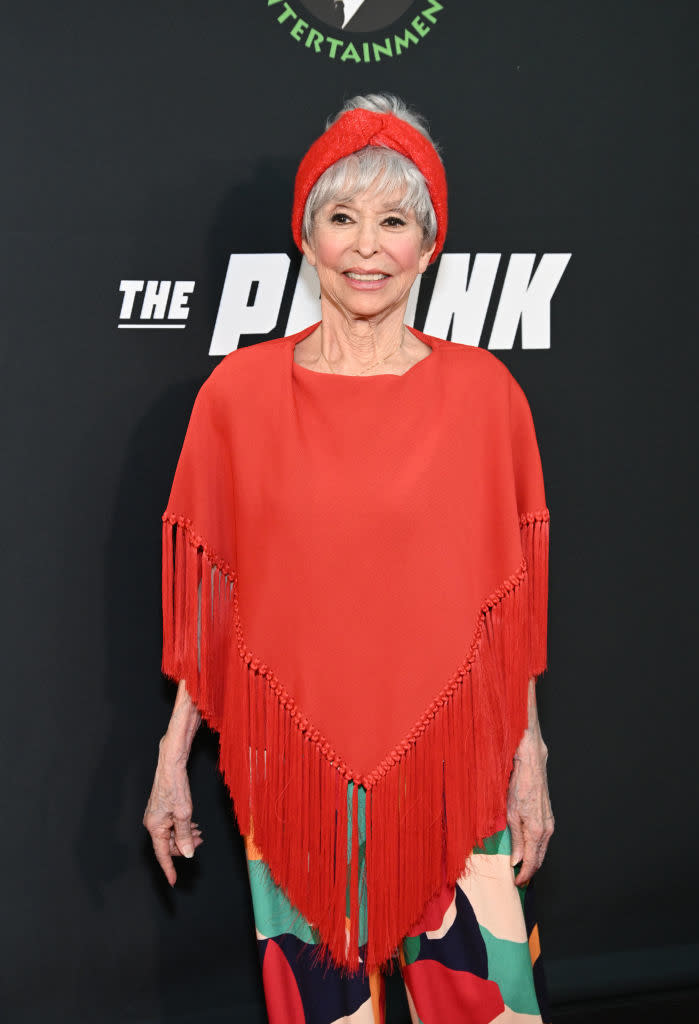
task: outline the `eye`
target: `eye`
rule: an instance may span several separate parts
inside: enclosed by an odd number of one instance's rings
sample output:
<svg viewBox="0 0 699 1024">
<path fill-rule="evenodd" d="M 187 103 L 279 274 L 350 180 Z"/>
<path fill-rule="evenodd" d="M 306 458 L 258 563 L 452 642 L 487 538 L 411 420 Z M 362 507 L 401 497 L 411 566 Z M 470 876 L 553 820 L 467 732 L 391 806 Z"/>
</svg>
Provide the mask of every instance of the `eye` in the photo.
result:
<svg viewBox="0 0 699 1024">
<path fill-rule="evenodd" d="M 332 223 L 342 224 L 346 224 L 350 222 L 350 219 L 348 214 L 341 212 L 336 212 L 332 214 L 330 219 Z"/>
<path fill-rule="evenodd" d="M 395 215 L 390 215 L 384 219 L 384 224 L 390 227 L 401 227 L 406 225 L 406 221 L 400 217 Z"/>
</svg>

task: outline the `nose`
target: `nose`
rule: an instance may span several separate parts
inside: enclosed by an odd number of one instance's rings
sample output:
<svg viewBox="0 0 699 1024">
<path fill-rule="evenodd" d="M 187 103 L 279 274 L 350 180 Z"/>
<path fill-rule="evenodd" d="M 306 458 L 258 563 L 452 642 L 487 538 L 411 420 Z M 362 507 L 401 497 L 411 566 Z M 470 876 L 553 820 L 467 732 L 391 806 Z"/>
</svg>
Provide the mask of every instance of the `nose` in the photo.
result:
<svg viewBox="0 0 699 1024">
<path fill-rule="evenodd" d="M 358 254 L 363 258 L 368 258 L 374 255 L 380 249 L 380 244 L 378 227 L 372 218 L 362 218 L 359 223 L 355 240 L 355 248 Z"/>
</svg>

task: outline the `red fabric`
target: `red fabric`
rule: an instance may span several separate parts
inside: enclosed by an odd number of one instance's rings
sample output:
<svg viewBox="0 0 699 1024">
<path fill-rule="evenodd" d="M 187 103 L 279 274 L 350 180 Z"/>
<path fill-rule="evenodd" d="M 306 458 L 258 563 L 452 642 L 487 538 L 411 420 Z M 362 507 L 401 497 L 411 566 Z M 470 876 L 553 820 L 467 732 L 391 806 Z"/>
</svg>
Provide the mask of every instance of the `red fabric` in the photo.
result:
<svg viewBox="0 0 699 1024">
<path fill-rule="evenodd" d="M 317 926 L 328 951 L 338 961 L 357 966 L 357 831 L 346 866 L 350 779 L 367 788 L 368 969 L 385 961 L 445 881 L 453 886 L 471 849 L 501 821 L 512 757 L 526 724 L 527 680 L 545 668 L 548 520 L 538 448 L 527 399 L 503 363 L 487 351 L 417 334 L 433 351 L 405 374 L 356 377 L 315 373 L 294 363 L 293 348 L 313 327 L 298 335 L 234 351 L 215 369 L 197 396 L 163 520 L 163 670 L 174 679 L 186 678 L 190 693 L 221 738 L 221 765 L 243 832 L 254 819 L 255 840 L 272 872 L 301 912 Z M 349 882 L 352 926 L 346 954 L 345 901 Z"/>
<path fill-rule="evenodd" d="M 292 216 L 293 237 L 298 247 L 302 249 L 302 221 L 307 198 L 312 188 L 323 173 L 338 160 L 370 145 L 381 146 L 395 150 L 411 160 L 425 177 L 438 224 L 435 250 L 430 262 L 434 261 L 442 250 L 447 228 L 447 185 L 444 167 L 434 147 L 423 134 L 404 121 L 391 114 L 357 109 L 345 113 L 313 143 L 301 162 L 296 175 Z"/>
<path fill-rule="evenodd" d="M 267 1012 L 270 1024 L 305 1024 L 306 1019 L 302 1000 L 294 974 L 283 951 L 274 940 L 268 939 L 263 960 L 263 982 Z"/>
<path fill-rule="evenodd" d="M 403 968 L 403 976 L 422 1024 L 444 1024 L 461 1020 L 474 1024 L 491 1024 L 506 1009 L 498 986 L 495 982 L 465 971 L 453 970 L 436 961 L 419 960 Z"/>
<path fill-rule="evenodd" d="M 415 923 L 408 933 L 408 937 L 416 937 L 428 932 L 438 931 L 443 923 L 446 913 L 454 899 L 455 887 L 444 882 L 439 892 L 428 901 L 418 922 Z"/>
</svg>

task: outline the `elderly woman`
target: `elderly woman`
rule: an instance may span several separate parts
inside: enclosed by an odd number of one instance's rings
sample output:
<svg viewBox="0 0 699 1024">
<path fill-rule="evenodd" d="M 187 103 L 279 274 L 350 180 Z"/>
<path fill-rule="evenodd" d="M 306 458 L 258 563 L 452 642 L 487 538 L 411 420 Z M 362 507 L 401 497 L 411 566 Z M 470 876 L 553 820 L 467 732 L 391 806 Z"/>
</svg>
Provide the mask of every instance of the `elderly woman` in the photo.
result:
<svg viewBox="0 0 699 1024">
<path fill-rule="evenodd" d="M 295 240 L 319 275 L 322 320 L 299 334 L 234 351 L 217 366 L 197 395 L 163 520 L 163 672 L 180 683 L 144 821 L 167 879 L 175 884 L 174 856 L 192 857 L 202 838 L 193 816 L 185 763 L 201 716 L 220 734 L 220 764 L 246 845 L 267 1009 L 272 1022 L 383 1021 L 383 971 L 398 957 L 414 1022 L 541 1020 L 537 930 L 527 929 L 520 896 L 542 861 L 552 829 L 543 744 L 537 720 L 534 679 L 545 669 L 549 518 L 534 427 L 525 395 L 503 364 L 487 351 L 424 335 L 404 324 L 411 285 L 443 247 L 447 218 L 446 180 L 442 163 L 422 120 L 394 97 L 381 95 L 351 99 L 304 157 L 297 172 L 292 222 Z"/>
</svg>

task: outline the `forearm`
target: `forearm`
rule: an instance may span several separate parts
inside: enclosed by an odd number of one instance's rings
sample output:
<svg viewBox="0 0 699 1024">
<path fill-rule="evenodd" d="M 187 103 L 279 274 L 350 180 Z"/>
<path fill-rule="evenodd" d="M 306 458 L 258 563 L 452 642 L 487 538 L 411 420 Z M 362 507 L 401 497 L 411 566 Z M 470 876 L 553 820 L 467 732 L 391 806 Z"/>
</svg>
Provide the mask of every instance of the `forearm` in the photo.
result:
<svg viewBox="0 0 699 1024">
<path fill-rule="evenodd" d="M 185 680 L 181 680 L 179 684 L 176 697 L 168 727 L 160 742 L 160 757 L 165 759 L 169 762 L 187 762 L 194 737 L 201 721 L 201 714 L 187 692 Z"/>
<path fill-rule="evenodd" d="M 514 758 L 519 759 L 530 758 L 545 759 L 548 752 L 542 736 L 538 716 L 536 697 L 536 679 L 533 675 L 529 680 L 528 695 L 528 723 Z"/>
</svg>

